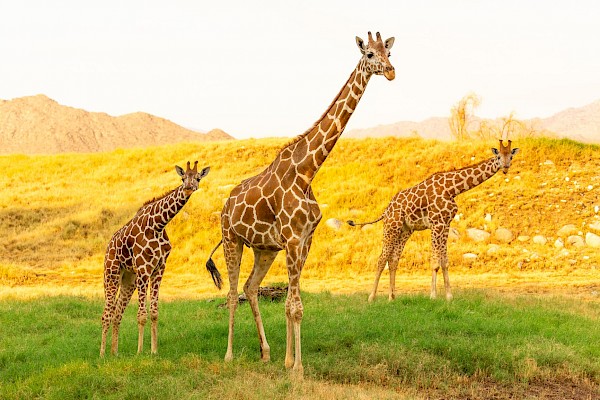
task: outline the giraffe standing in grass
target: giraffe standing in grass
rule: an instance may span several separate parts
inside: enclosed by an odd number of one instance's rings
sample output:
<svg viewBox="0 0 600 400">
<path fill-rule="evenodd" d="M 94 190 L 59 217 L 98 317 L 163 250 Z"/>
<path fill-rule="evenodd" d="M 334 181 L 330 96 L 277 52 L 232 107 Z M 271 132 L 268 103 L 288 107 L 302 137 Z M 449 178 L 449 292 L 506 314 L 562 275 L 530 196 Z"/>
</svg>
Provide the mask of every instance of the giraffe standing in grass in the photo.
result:
<svg viewBox="0 0 600 400">
<path fill-rule="evenodd" d="M 130 221 L 115 233 L 110 241 L 105 255 L 104 274 L 105 307 L 102 317 L 102 337 L 100 356 L 104 357 L 107 333 L 112 322 L 113 327 L 111 353 L 116 355 L 118 351 L 118 340 L 119 328 L 123 313 L 130 300 L 135 289 L 138 289 L 139 308 L 137 316 L 138 324 L 138 353 L 142 352 L 144 327 L 147 320 L 146 300 L 148 287 L 150 286 L 151 350 L 152 354 L 156 354 L 158 345 L 157 338 L 158 302 L 159 288 L 171 247 L 165 228 L 168 223 L 183 207 L 198 188 L 200 180 L 208 174 L 210 168 L 206 167 L 198 174 L 196 161 L 192 169 L 189 162 L 185 171 L 177 165 L 176 170 L 183 182 L 179 187 L 159 198 L 154 199 L 144 204 Z"/>
<path fill-rule="evenodd" d="M 233 189 L 223 208 L 221 216 L 222 239 L 209 256 L 207 267 L 212 271 L 217 271 L 211 257 L 218 247 L 223 244 L 230 285 L 228 296 L 229 318 L 229 333 L 225 361 L 233 360 L 234 315 L 238 302 L 238 284 L 241 259 L 244 245 L 252 248 L 254 253 L 254 266 L 244 288 L 257 326 L 262 361 L 270 360 L 270 348 L 267 342 L 258 305 L 257 293 L 259 286 L 279 251 L 285 250 L 289 281 L 287 298 L 285 306 L 287 335 L 285 365 L 301 377 L 303 372 L 300 335 L 303 307 L 300 295 L 300 275 L 310 249 L 314 232 L 322 216 L 311 188 L 311 182 L 338 140 L 357 105 L 372 75 L 384 75 L 389 81 L 394 79 L 395 71 L 389 60 L 390 50 L 394 42 L 394 37 L 383 41 L 378 32 L 374 41 L 369 31 L 368 43 L 357 37 L 356 42 L 362 55 L 360 61 L 336 97 L 318 121 L 308 130 L 293 140 L 281 150 L 272 163 L 261 173 L 245 180 Z"/>
<path fill-rule="evenodd" d="M 500 139 L 500 149 L 492 148 L 493 157 L 478 164 L 454 171 L 436 173 L 415 186 L 397 193 L 381 216 L 374 221 L 362 223 L 348 222 L 351 226 L 365 225 L 384 220 L 383 249 L 378 261 L 374 284 L 369 301 L 375 298 L 380 277 L 387 263 L 390 273 L 390 287 L 389 300 L 395 299 L 395 274 L 401 254 L 407 241 L 414 231 L 432 229 L 432 254 L 431 265 L 432 269 L 431 298 L 436 298 L 436 281 L 438 269 L 442 268 L 447 301 L 452 299 L 447 263 L 447 242 L 450 224 L 458 209 L 454 197 L 477 186 L 490 178 L 501 169 L 506 174 L 510 166 L 512 158 L 519 151 L 518 147 L 511 150 L 511 140 L 506 147 Z"/>
</svg>

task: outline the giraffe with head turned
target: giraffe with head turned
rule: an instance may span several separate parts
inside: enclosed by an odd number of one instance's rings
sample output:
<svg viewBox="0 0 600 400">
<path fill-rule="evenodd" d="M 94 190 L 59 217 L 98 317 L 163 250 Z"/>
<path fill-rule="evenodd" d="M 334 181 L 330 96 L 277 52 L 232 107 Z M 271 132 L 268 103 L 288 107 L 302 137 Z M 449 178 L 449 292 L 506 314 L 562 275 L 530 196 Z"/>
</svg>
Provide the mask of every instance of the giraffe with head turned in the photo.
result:
<svg viewBox="0 0 600 400">
<path fill-rule="evenodd" d="M 303 372 L 300 337 L 303 306 L 300 295 L 300 276 L 312 243 L 313 233 L 322 217 L 311 187 L 311 182 L 338 140 L 363 94 L 372 75 L 383 75 L 389 80 L 395 79 L 395 71 L 389 60 L 394 37 L 384 41 L 378 32 L 374 40 L 369 31 L 367 42 L 356 36 L 356 42 L 362 55 L 358 64 L 336 97 L 318 121 L 309 129 L 282 148 L 272 163 L 261 173 L 245 180 L 233 189 L 223 208 L 221 216 L 222 239 L 209 256 L 207 267 L 212 271 L 216 271 L 212 256 L 218 247 L 223 244 L 230 285 L 228 296 L 229 318 L 229 333 L 225 361 L 233 360 L 234 315 L 238 302 L 238 284 L 243 247 L 248 246 L 254 250 L 254 266 L 244 287 L 258 330 L 262 361 L 270 360 L 270 348 L 265 335 L 257 298 L 258 288 L 279 251 L 285 250 L 289 282 L 285 307 L 287 332 L 285 366 L 301 376 Z"/>
<path fill-rule="evenodd" d="M 390 278 L 389 301 L 395 299 L 395 275 L 401 254 L 407 241 L 414 231 L 432 229 L 432 256 L 431 260 L 432 278 L 430 298 L 437 297 L 436 284 L 437 272 L 441 267 L 444 278 L 446 299 L 451 301 L 452 297 L 447 264 L 447 242 L 450 224 L 458 209 L 454 197 L 475 187 L 489 179 L 500 170 L 507 174 L 513 156 L 520 150 L 517 148 L 511 149 L 511 139 L 506 146 L 500 139 L 500 149 L 492 148 L 493 157 L 477 164 L 453 171 L 435 173 L 417 185 L 401 191 L 395 195 L 381 216 L 373 221 L 362 223 L 348 222 L 351 226 L 368 225 L 384 219 L 383 248 L 378 261 L 373 288 L 368 298 L 370 302 L 375 298 L 380 277 L 387 264 L 389 268 Z"/>
<path fill-rule="evenodd" d="M 150 285 L 151 351 L 155 355 L 158 345 L 157 336 L 158 304 L 159 288 L 165 268 L 165 264 L 171 250 L 171 246 L 165 227 L 185 205 L 193 193 L 198 189 L 200 180 L 208 174 L 210 167 L 206 167 L 199 173 L 197 169 L 197 160 L 192 169 L 188 160 L 186 170 L 176 165 L 176 171 L 182 179 L 182 185 L 159 198 L 146 202 L 137 212 L 134 217 L 115 233 L 108 244 L 104 264 L 104 279 L 105 305 L 102 317 L 102 338 L 100 352 L 102 358 L 105 353 L 107 334 L 111 324 L 113 325 L 111 351 L 115 356 L 118 351 L 118 343 L 119 327 L 124 311 L 130 300 L 134 291 L 138 289 L 139 308 L 137 316 L 138 324 L 138 353 L 142 352 L 144 327 L 147 320 L 147 309 L 146 302 L 147 292 Z"/>
</svg>

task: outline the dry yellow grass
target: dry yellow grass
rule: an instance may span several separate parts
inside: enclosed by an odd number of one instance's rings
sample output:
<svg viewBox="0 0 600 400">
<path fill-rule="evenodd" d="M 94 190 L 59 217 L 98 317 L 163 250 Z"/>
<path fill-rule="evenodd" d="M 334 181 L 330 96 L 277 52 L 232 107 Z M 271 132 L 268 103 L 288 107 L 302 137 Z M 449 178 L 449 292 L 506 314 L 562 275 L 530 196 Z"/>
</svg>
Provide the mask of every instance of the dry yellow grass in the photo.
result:
<svg viewBox="0 0 600 400">
<path fill-rule="evenodd" d="M 12 296 L 23 297 L 51 294 L 102 295 L 102 265 L 105 247 L 113 233 L 128 220 L 145 201 L 175 187 L 180 183 L 173 166 L 194 160 L 213 169 L 184 209 L 167 227 L 173 245 L 161 291 L 162 298 L 214 296 L 218 293 L 204 267 L 209 252 L 220 239 L 219 214 L 224 200 L 234 185 L 260 171 L 271 162 L 286 139 L 263 139 L 231 142 L 193 143 L 91 154 L 69 154 L 50 156 L 1 156 L 0 197 L 0 297 Z M 584 237 L 591 223 L 600 221 L 596 206 L 600 206 L 600 148 L 564 140 L 525 139 L 513 144 L 521 148 L 508 175 L 498 174 L 478 187 L 457 197 L 461 219 L 452 223 L 462 237 L 448 245 L 451 282 L 457 290 L 484 287 L 505 292 L 563 293 L 596 299 L 600 290 L 599 251 L 590 247 L 558 249 L 553 246 L 557 229 L 566 224 L 574 224 Z M 325 218 L 317 230 L 301 283 L 304 291 L 366 292 L 370 289 L 375 265 L 381 249 L 381 223 L 363 230 L 344 225 L 339 231 L 329 228 L 324 222 L 330 218 L 363 221 L 377 218 L 396 192 L 417 183 L 436 171 L 464 167 L 489 157 L 494 142 L 449 143 L 416 139 L 386 139 L 340 140 L 316 178 L 312 186 Z M 415 233 L 405 248 L 397 278 L 397 292 L 428 292 L 429 280 L 430 232 Z M 493 231 L 498 227 L 508 228 L 517 236 L 545 235 L 549 240 L 544 246 L 516 240 L 509 244 L 502 244 L 495 254 L 486 253 L 491 242 L 480 244 L 466 240 L 465 230 L 471 227 Z M 288 280 L 281 253 L 266 278 L 265 283 Z M 242 280 L 250 272 L 253 254 L 246 249 L 242 267 Z M 227 272 L 220 250 L 215 257 L 218 269 Z M 475 261 L 464 261 L 462 255 L 469 252 L 479 255 Z M 388 285 L 384 272 L 379 291 L 386 294 Z M 491 213 L 491 223 L 483 218 Z"/>
</svg>

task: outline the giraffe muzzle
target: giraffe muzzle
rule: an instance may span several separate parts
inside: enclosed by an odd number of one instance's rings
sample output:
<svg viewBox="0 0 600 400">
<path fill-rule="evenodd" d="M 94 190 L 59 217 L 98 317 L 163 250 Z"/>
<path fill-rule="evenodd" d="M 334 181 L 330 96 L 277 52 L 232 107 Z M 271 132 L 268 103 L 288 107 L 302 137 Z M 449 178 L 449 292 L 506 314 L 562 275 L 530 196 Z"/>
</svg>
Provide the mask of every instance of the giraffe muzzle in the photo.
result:
<svg viewBox="0 0 600 400">
<path fill-rule="evenodd" d="M 395 78 L 395 69 L 391 68 L 393 69 L 388 69 L 384 71 L 384 76 L 390 81 L 394 80 Z"/>
</svg>

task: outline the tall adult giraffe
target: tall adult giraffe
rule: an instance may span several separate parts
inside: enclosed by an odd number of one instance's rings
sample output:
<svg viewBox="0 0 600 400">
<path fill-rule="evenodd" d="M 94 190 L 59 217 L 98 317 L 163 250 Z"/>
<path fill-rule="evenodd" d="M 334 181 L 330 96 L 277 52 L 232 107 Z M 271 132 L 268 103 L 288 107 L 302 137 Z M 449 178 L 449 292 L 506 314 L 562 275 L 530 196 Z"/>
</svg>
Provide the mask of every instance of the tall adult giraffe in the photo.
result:
<svg viewBox="0 0 600 400">
<path fill-rule="evenodd" d="M 303 372 L 301 357 L 301 323 L 303 311 L 299 285 L 301 272 L 311 245 L 313 234 L 322 216 L 310 185 L 316 174 L 338 140 L 357 105 L 372 75 L 383 75 L 389 80 L 395 79 L 395 71 L 389 60 L 393 37 L 383 41 L 378 31 L 375 41 L 369 31 L 367 44 L 358 36 L 355 40 L 363 56 L 336 97 L 319 120 L 308 130 L 293 140 L 281 150 L 273 162 L 261 173 L 245 180 L 233 189 L 223 208 L 221 216 L 222 240 L 211 253 L 207 265 L 208 271 L 217 271 L 211 257 L 218 247 L 223 244 L 229 279 L 228 307 L 230 312 L 228 343 L 225 361 L 233 360 L 234 316 L 238 302 L 238 284 L 241 258 L 244 245 L 252 248 L 254 253 L 254 266 L 244 288 L 253 313 L 259 336 L 262 361 L 270 360 L 270 348 L 267 342 L 258 305 L 257 293 L 259 286 L 279 251 L 285 250 L 289 282 L 287 299 L 285 304 L 287 333 L 285 365 L 301 376 Z"/>
<path fill-rule="evenodd" d="M 142 352 L 144 328 L 147 318 L 146 300 L 148 287 L 150 286 L 151 350 L 153 354 L 157 352 L 158 344 L 157 340 L 158 302 L 159 290 L 167 259 L 170 253 L 171 246 L 165 227 L 185 205 L 193 193 L 198 189 L 200 180 L 208 174 L 210 167 L 206 167 L 198 173 L 196 160 L 192 169 L 188 160 L 186 171 L 176 165 L 176 171 L 183 181 L 180 186 L 159 198 L 148 201 L 138 210 L 134 217 L 115 233 L 108 244 L 104 264 L 104 279 L 105 305 L 102 317 L 102 335 L 100 357 L 104 357 L 108 330 L 113 323 L 111 354 L 118 354 L 118 345 L 119 327 L 124 311 L 137 287 L 138 292 L 139 308 L 137 317 L 138 321 L 138 353 Z M 214 279 L 221 279 L 218 275 L 212 274 Z"/>
<path fill-rule="evenodd" d="M 441 266 L 443 274 L 447 301 L 452 299 L 447 263 L 447 242 L 450 224 L 458 209 L 454 197 L 475 187 L 492 177 L 501 169 L 505 175 L 510 167 L 512 158 L 520 150 L 517 148 L 511 149 L 511 139 L 506 147 L 500 139 L 500 149 L 492 148 L 493 157 L 474 165 L 453 171 L 435 173 L 417 185 L 399 192 L 394 196 L 386 209 L 378 219 L 363 223 L 347 222 L 352 226 L 365 225 L 384 220 L 383 249 L 378 261 L 373 289 L 369 297 L 369 303 L 375 298 L 380 277 L 387 264 L 390 272 L 390 287 L 389 300 L 395 299 L 395 274 L 401 254 L 407 241 L 414 231 L 432 229 L 432 254 L 431 265 L 432 269 L 431 298 L 437 297 L 436 284 L 437 273 Z"/>
</svg>

